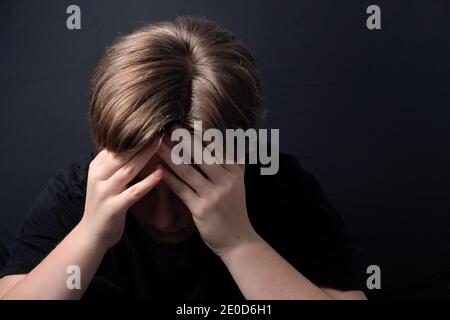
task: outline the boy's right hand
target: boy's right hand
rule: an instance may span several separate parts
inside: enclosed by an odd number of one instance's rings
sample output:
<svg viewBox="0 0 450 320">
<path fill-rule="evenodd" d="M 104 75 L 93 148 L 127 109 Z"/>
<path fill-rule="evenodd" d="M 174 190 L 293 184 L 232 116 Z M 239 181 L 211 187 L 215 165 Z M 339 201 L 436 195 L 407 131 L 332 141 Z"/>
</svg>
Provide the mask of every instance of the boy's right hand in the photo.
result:
<svg viewBox="0 0 450 320">
<path fill-rule="evenodd" d="M 154 188 L 162 178 L 162 169 L 157 169 L 144 179 L 129 187 L 128 185 L 144 167 L 159 148 L 161 141 L 159 138 L 149 146 L 137 153 L 126 152 L 122 153 L 114 153 L 104 149 L 90 162 L 87 183 L 85 210 L 79 226 L 85 235 L 97 245 L 106 250 L 115 245 L 121 238 L 124 230 L 126 213 L 130 207 L 142 197 Z"/>
</svg>

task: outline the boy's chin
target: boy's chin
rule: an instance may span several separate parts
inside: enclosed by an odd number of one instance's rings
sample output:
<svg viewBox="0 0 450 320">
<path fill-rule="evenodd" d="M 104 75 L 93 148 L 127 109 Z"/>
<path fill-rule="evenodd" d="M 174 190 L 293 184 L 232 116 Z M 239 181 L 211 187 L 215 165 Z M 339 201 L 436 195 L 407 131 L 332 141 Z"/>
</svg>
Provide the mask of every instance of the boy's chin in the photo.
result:
<svg viewBox="0 0 450 320">
<path fill-rule="evenodd" d="M 192 236 L 196 230 L 195 228 L 186 227 L 176 232 L 168 233 L 161 232 L 152 228 L 151 232 L 150 232 L 153 239 L 159 243 L 171 244 L 175 244 L 180 243 L 186 240 Z"/>
</svg>

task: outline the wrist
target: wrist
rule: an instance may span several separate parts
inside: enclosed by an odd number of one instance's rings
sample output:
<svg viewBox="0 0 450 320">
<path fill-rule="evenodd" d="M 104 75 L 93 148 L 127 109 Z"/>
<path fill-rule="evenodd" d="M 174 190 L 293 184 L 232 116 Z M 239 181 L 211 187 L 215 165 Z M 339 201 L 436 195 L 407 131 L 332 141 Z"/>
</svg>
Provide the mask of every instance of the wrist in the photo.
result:
<svg viewBox="0 0 450 320">
<path fill-rule="evenodd" d="M 227 265 L 239 260 L 243 257 L 245 257 L 247 253 L 258 248 L 267 246 L 267 244 L 263 238 L 262 238 L 253 230 L 246 238 L 239 242 L 234 246 L 223 252 L 220 256 L 221 260 Z"/>
<path fill-rule="evenodd" d="M 89 224 L 85 219 L 81 219 L 77 226 L 73 230 L 76 236 L 81 245 L 94 251 L 101 253 L 99 254 L 103 254 L 110 248 L 106 244 L 101 241 L 99 237 L 96 236 L 95 232 L 90 228 Z"/>
</svg>

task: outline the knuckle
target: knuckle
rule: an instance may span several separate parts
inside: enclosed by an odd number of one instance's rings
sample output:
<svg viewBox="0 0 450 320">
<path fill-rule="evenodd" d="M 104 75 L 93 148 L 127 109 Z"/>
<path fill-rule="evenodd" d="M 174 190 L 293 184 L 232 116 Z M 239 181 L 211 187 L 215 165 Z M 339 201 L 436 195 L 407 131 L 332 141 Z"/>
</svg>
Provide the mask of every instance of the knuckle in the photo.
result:
<svg viewBox="0 0 450 320">
<path fill-rule="evenodd" d="M 219 202 L 222 197 L 220 192 L 216 191 L 212 191 L 214 192 L 210 192 L 210 193 L 207 200 L 203 202 L 203 207 L 207 209 L 214 206 Z"/>
<path fill-rule="evenodd" d="M 124 176 L 122 177 L 127 178 L 134 175 L 135 171 L 135 168 L 131 166 L 126 166 L 121 169 L 121 176 Z"/>
<path fill-rule="evenodd" d="M 89 169 L 88 177 L 90 181 L 99 181 L 100 179 L 100 173 L 98 169 L 99 168 L 94 167 Z"/>
<path fill-rule="evenodd" d="M 97 163 L 95 159 L 91 161 L 89 165 L 89 171 L 93 170 L 97 167 Z"/>
<path fill-rule="evenodd" d="M 126 210 L 126 204 L 123 203 L 123 201 L 118 201 L 120 200 L 112 198 L 107 202 L 104 204 L 108 206 L 108 208 L 114 208 L 114 210 L 110 210 L 110 211 L 112 215 L 119 214 L 122 210 Z"/>
<path fill-rule="evenodd" d="M 94 185 L 88 186 L 87 192 L 89 196 L 90 199 L 97 202 L 99 201 L 103 201 L 108 198 L 108 194 L 105 186 L 101 183 L 97 183 Z"/>
<path fill-rule="evenodd" d="M 101 195 L 106 195 L 109 188 L 108 187 L 108 183 L 104 181 L 100 182 L 95 185 L 95 189 L 96 193 L 100 194 Z"/>
<path fill-rule="evenodd" d="M 232 178 L 225 180 L 222 185 L 223 189 L 223 191 L 227 193 L 232 191 L 234 189 L 235 185 L 235 180 L 234 182 Z"/>
<path fill-rule="evenodd" d="M 205 216 L 205 214 L 208 210 L 208 203 L 205 202 L 200 200 L 194 204 L 193 210 L 197 216 L 197 217 L 201 217 Z"/>
<path fill-rule="evenodd" d="M 141 198 L 139 197 L 143 196 L 143 191 L 142 189 L 135 186 L 133 186 L 129 188 L 129 192 L 130 196 L 134 199 Z"/>
</svg>

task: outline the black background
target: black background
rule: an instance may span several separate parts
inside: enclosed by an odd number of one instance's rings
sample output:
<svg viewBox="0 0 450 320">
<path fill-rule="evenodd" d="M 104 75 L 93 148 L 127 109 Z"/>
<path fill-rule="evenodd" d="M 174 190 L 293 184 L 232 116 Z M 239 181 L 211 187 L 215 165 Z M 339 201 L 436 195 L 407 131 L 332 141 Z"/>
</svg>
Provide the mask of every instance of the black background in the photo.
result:
<svg viewBox="0 0 450 320">
<path fill-rule="evenodd" d="M 265 106 L 269 111 L 266 127 L 280 129 L 281 149 L 297 156 L 305 168 L 317 176 L 329 197 L 342 214 L 355 244 L 366 255 L 366 264 L 379 264 L 382 274 L 382 290 L 368 293 L 374 298 L 443 297 L 447 295 L 450 282 L 450 142 L 450 87 L 450 0 L 399 1 L 316 0 L 302 1 L 61 1 L 16 1 L 0 1 L 0 143 L 1 147 L 0 240 L 9 245 L 21 221 L 35 198 L 58 168 L 93 149 L 87 120 L 89 79 L 96 64 L 115 36 L 127 33 L 148 22 L 173 19 L 178 15 L 193 14 L 214 20 L 232 31 L 247 44 L 255 55 L 261 79 Z M 81 7 L 82 30 L 69 31 L 66 27 L 66 7 L 74 3 Z M 366 9 L 371 3 L 381 6 L 382 30 L 368 30 Z"/>
</svg>

